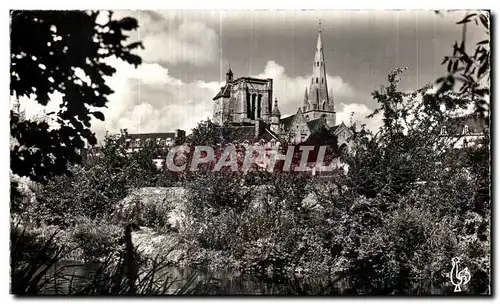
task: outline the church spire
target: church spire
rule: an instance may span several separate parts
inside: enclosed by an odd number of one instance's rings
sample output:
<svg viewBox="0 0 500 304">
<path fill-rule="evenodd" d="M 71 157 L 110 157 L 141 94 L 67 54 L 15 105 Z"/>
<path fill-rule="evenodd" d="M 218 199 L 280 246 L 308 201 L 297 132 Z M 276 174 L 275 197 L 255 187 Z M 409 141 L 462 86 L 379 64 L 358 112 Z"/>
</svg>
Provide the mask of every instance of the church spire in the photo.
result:
<svg viewBox="0 0 500 304">
<path fill-rule="evenodd" d="M 319 110 L 320 105 L 324 104 L 328 104 L 330 100 L 328 93 L 326 70 L 324 58 L 322 36 L 321 20 L 319 21 L 318 32 L 317 45 L 314 58 L 313 65 L 312 77 L 310 86 L 309 91 L 309 101 L 312 107 L 312 108 L 307 110 Z"/>
</svg>

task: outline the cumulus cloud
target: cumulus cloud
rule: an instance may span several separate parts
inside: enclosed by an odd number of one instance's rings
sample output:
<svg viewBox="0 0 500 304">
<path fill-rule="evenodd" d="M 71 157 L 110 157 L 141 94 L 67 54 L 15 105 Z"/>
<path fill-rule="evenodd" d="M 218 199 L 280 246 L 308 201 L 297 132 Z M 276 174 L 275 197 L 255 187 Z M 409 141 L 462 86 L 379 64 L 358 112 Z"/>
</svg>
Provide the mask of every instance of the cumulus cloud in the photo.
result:
<svg viewBox="0 0 500 304">
<path fill-rule="evenodd" d="M 157 63 L 144 63 L 136 69 L 132 66 L 117 60 L 110 63 L 118 70 L 113 77 L 108 79 L 108 84 L 116 92 L 109 97 L 108 109 L 103 110 L 106 120 L 102 122 L 94 119 L 92 129 L 101 139 L 106 131 L 115 132 L 125 128 L 131 133 L 164 132 L 172 131 L 178 128 L 188 131 L 200 121 L 212 116 L 213 98 L 220 87 L 220 83 L 199 81 L 186 83 L 169 75 L 168 70 Z"/>
<path fill-rule="evenodd" d="M 337 106 L 337 124 L 344 122 L 347 126 L 354 122 L 358 126 L 364 125 L 368 129 L 376 132 L 382 124 L 382 113 L 377 114 L 372 118 L 366 118 L 374 111 L 366 106 L 367 105 L 356 103 L 350 103 L 346 104 L 342 103 Z"/>
<path fill-rule="evenodd" d="M 143 37 L 143 42 L 145 49 L 140 55 L 147 61 L 160 61 L 172 64 L 184 63 L 188 63 L 200 66 L 214 62 L 218 57 L 218 48 L 219 38 L 216 32 L 211 28 L 200 22 L 184 22 L 174 28 L 161 33 L 152 33 Z"/>
<path fill-rule="evenodd" d="M 132 16 L 138 20 L 140 25 L 139 30 L 131 35 L 132 40 L 141 40 L 145 49 L 138 52 L 145 62 L 161 62 L 175 65 L 185 63 L 200 66 L 215 62 L 219 57 L 219 36 L 217 32 L 205 22 L 207 20 L 188 18 L 178 13 L 174 16 L 165 12 L 143 11 L 138 11 L 134 14 L 129 11 L 117 11 L 117 18 L 128 16 Z"/>
</svg>

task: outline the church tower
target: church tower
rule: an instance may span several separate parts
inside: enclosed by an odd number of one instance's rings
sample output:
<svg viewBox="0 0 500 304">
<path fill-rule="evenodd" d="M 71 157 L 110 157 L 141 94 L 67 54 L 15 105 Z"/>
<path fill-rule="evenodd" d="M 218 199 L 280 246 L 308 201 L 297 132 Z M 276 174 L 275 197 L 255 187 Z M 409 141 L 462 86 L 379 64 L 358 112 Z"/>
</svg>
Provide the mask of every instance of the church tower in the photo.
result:
<svg viewBox="0 0 500 304">
<path fill-rule="evenodd" d="M 328 125 L 331 127 L 336 124 L 334 104 L 333 98 L 328 93 L 327 76 L 323 49 L 323 45 L 321 33 L 321 20 L 319 24 L 318 36 L 316 50 L 313 63 L 313 68 L 311 81 L 309 87 L 309 91 L 305 92 L 303 110 L 305 107 L 304 116 L 309 120 L 317 119 L 321 117 L 325 117 Z"/>
</svg>

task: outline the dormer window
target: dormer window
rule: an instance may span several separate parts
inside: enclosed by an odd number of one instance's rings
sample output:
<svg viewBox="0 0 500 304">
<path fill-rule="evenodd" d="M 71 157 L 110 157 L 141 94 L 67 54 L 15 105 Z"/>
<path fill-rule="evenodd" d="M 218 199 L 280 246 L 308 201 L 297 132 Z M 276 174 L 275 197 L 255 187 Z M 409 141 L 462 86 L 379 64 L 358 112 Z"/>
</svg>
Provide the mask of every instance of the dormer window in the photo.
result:
<svg viewBox="0 0 500 304">
<path fill-rule="evenodd" d="M 446 135 L 446 127 L 442 127 L 440 133 L 442 135 Z"/>
</svg>

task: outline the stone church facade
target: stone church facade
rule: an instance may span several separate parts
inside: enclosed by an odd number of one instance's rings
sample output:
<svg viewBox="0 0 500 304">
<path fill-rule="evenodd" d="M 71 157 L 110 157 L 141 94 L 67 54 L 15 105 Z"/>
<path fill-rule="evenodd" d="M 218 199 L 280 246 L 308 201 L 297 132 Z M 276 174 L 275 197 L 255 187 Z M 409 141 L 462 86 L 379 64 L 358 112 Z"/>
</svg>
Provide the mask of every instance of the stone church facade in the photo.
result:
<svg viewBox="0 0 500 304">
<path fill-rule="evenodd" d="M 327 75 L 322 42 L 321 27 L 318 32 L 318 38 L 313 63 L 312 75 L 310 83 L 305 89 L 303 102 L 295 114 L 282 118 L 278 104 L 278 100 L 275 96 L 273 102 L 273 80 L 244 77 L 234 79 L 232 69 L 228 70 L 226 74 L 226 83 L 214 98 L 213 122 L 218 125 L 239 128 L 247 128 L 254 125 L 255 132 L 254 137 L 255 141 L 261 140 L 262 135 L 265 134 L 267 139 L 271 138 L 275 141 L 297 144 L 303 143 L 315 135 L 321 132 L 322 136 L 332 136 L 337 138 L 338 146 L 344 149 L 350 149 L 349 140 L 353 132 L 343 123 L 337 125 L 333 92 L 328 91 Z"/>
</svg>

